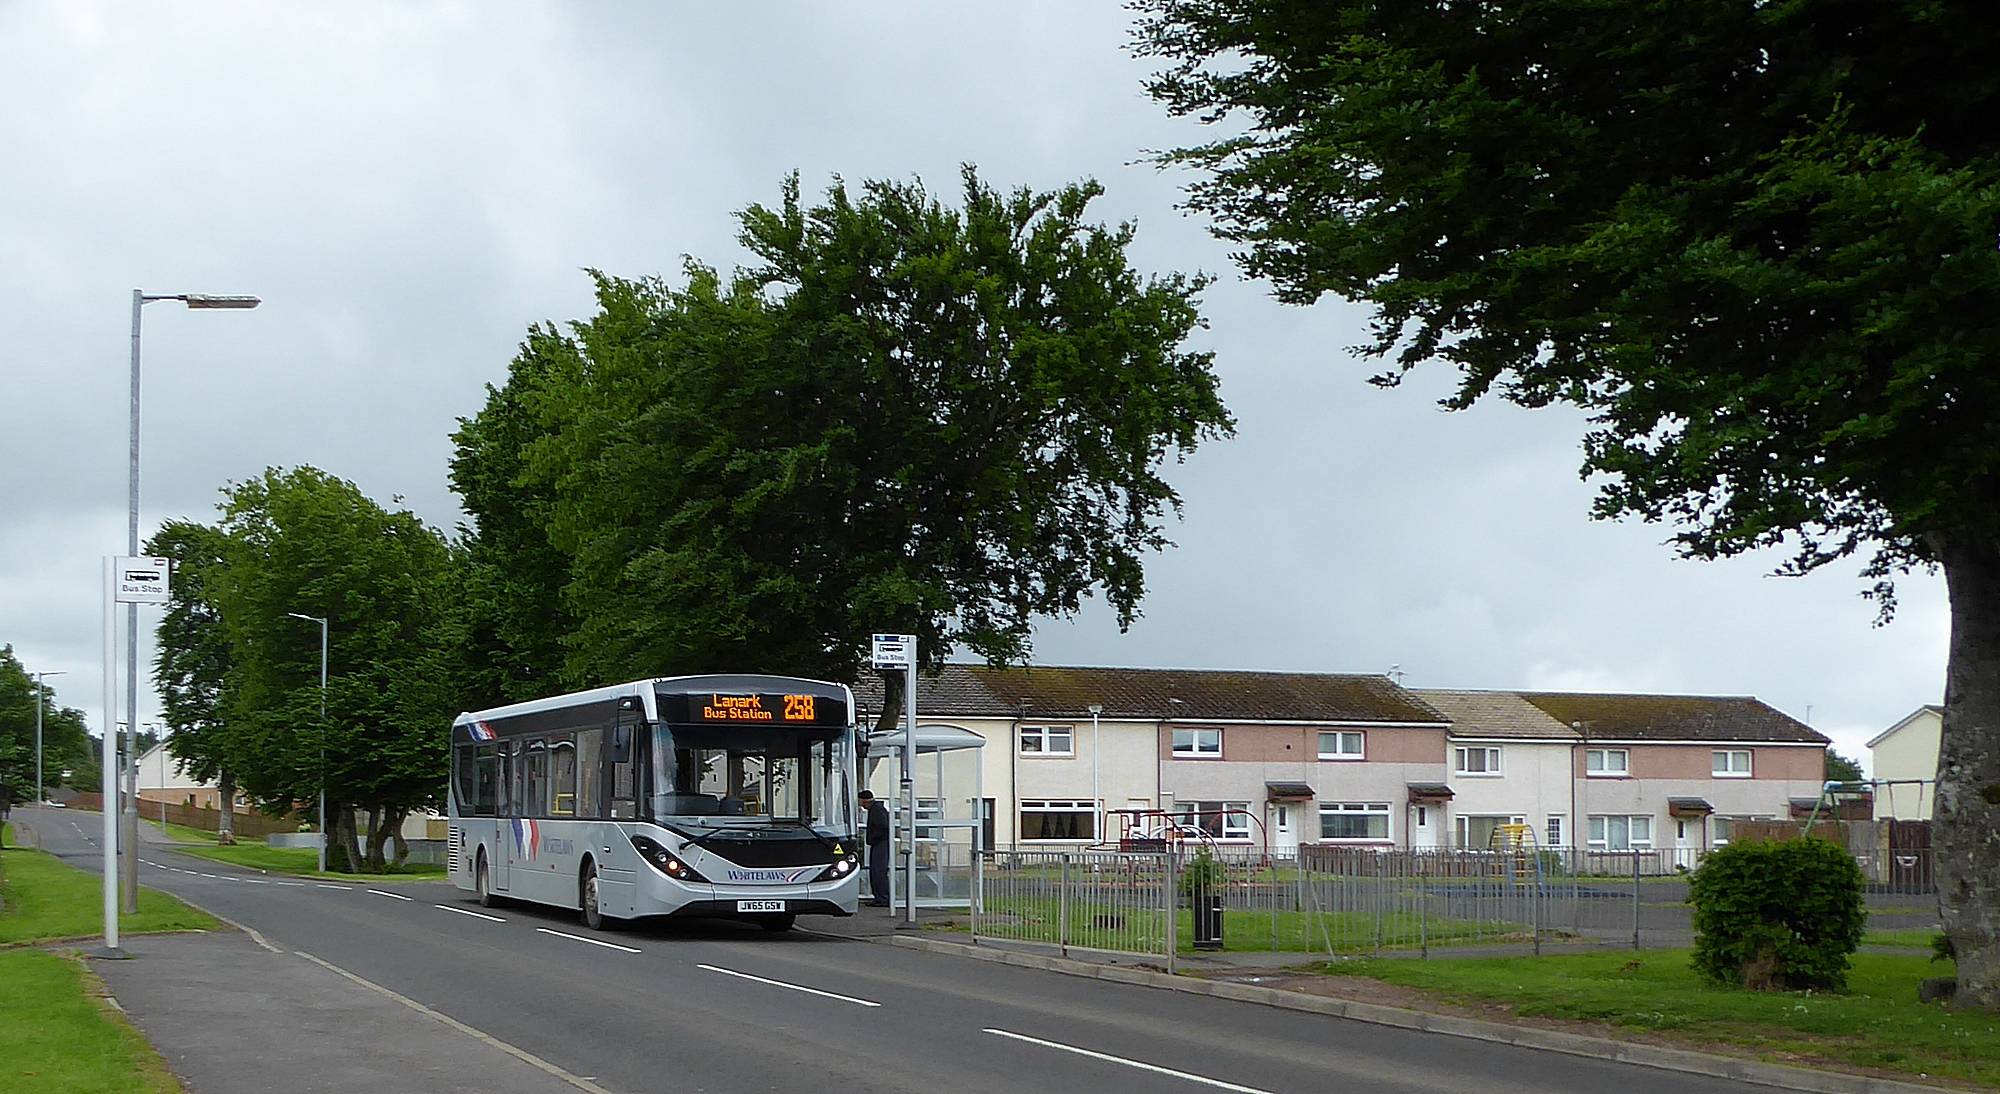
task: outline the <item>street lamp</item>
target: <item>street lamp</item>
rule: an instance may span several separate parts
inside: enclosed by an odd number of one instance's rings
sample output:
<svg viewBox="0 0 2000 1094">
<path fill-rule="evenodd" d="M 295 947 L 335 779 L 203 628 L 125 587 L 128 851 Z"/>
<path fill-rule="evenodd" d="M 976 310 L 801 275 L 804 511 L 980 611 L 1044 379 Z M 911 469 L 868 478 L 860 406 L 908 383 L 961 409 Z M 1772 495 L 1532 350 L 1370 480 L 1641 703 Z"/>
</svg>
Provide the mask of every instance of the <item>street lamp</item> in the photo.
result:
<svg viewBox="0 0 2000 1094">
<path fill-rule="evenodd" d="M 47 799 L 43 778 L 43 709 L 46 704 L 46 689 L 43 681 L 46 676 L 66 674 L 64 669 L 54 671 L 39 671 L 35 673 L 37 694 L 35 747 L 36 751 L 36 799 L 35 804 L 38 810 Z"/>
<path fill-rule="evenodd" d="M 318 870 L 323 874 L 327 868 L 327 847 L 329 836 L 326 825 L 325 794 L 325 746 L 326 700 L 328 647 L 328 620 L 324 617 L 319 617 L 288 611 L 289 617 L 318 623 L 321 634 L 320 706 L 320 759 L 318 807 L 319 847 Z M 356 868 L 350 864 L 349 870 Z"/>
<path fill-rule="evenodd" d="M 128 556 L 139 556 L 139 503 L 141 356 L 141 322 L 143 305 L 153 302 L 175 300 L 197 310 L 244 310 L 257 307 L 261 301 L 253 295 L 149 294 L 135 288 L 132 293 L 130 341 L 130 422 L 128 464 Z M 129 913 L 137 912 L 138 869 L 137 846 L 136 764 L 128 765 L 126 802 L 120 846 L 126 850 L 121 864 L 125 886 L 124 910 Z M 127 603 L 127 697 L 125 722 L 128 736 L 128 749 L 136 759 L 137 746 L 138 638 L 137 603 Z"/>
</svg>

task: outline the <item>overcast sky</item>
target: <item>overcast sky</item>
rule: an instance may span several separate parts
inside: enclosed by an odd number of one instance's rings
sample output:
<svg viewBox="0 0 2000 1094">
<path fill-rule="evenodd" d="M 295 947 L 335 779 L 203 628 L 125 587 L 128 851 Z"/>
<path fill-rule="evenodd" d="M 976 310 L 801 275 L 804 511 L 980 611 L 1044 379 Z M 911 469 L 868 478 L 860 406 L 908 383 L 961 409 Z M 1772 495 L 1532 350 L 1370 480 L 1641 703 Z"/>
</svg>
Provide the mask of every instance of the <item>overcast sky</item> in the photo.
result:
<svg viewBox="0 0 2000 1094">
<path fill-rule="evenodd" d="M 585 317 L 591 304 L 586 265 L 625 275 L 677 272 L 682 253 L 735 265 L 732 212 L 775 196 L 786 171 L 817 191 L 833 177 L 919 176 L 950 197 L 962 161 L 999 185 L 1049 187 L 1090 175 L 1107 186 L 1097 217 L 1138 220 L 1137 266 L 1219 273 L 1206 298 L 1209 346 L 1240 432 L 1170 471 L 1187 504 L 1174 549 L 1150 564 L 1144 618 L 1125 635 L 1105 610 L 1039 628 L 1038 660 L 1047 663 L 1382 672 L 1399 665 L 1406 685 L 1753 694 L 1831 734 L 1846 752 L 1941 691 L 1949 619 L 1940 578 L 1906 578 L 1898 621 L 1878 630 L 1851 563 L 1802 580 L 1771 578 L 1772 555 L 1705 564 L 1674 559 L 1663 527 L 1590 522 L 1575 412 L 1491 405 L 1452 415 L 1435 406 L 1450 381 L 1442 372 L 1381 392 L 1344 348 L 1360 340 L 1364 312 L 1336 300 L 1307 309 L 1277 305 L 1176 202 L 1186 179 L 1137 162 L 1145 151 L 1200 139 L 1198 126 L 1168 118 L 1140 89 L 1147 67 L 1126 53 L 1128 14 L 1101 3 L 117 5 L 31 0 L 0 5 L 0 508 L 0 639 L 100 724 L 100 556 L 124 551 L 129 291 L 259 294 L 256 312 L 190 312 L 168 302 L 146 308 L 142 531 L 168 518 L 212 519 L 218 488 L 272 465 L 315 464 L 447 528 L 461 519 L 445 471 L 454 419 L 477 410 L 531 321 Z"/>
</svg>

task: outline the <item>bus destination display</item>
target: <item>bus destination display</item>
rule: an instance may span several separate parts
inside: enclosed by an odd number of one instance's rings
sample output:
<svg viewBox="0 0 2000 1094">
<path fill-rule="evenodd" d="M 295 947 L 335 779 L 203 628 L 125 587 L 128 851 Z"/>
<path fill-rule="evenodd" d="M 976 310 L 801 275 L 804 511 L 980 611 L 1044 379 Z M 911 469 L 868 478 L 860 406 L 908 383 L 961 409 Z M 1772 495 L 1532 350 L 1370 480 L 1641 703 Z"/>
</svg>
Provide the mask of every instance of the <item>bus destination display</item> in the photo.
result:
<svg viewBox="0 0 2000 1094">
<path fill-rule="evenodd" d="M 733 723 L 744 722 L 777 724 L 816 723 L 818 695 L 806 694 L 767 695 L 763 694 L 737 695 L 713 693 L 707 696 L 690 696 L 690 705 L 701 721 Z"/>
</svg>

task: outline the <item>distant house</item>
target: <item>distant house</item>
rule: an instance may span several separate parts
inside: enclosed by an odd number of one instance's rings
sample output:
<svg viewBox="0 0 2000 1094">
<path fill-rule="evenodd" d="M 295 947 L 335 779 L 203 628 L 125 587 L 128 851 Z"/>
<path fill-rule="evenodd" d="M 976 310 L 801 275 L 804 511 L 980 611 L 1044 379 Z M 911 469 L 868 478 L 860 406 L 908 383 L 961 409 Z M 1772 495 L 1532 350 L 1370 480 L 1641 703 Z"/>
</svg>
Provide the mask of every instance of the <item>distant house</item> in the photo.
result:
<svg viewBox="0 0 2000 1094">
<path fill-rule="evenodd" d="M 1943 707 L 1925 704 L 1867 742 L 1874 778 L 1889 783 L 1876 786 L 1874 812 L 1875 818 L 1926 822 L 1932 818 L 1934 784 L 1918 780 L 1935 780 L 1941 739 Z M 1897 780 L 1909 780 L 1898 785 Z"/>
<path fill-rule="evenodd" d="M 216 809 L 220 791 L 214 783 L 197 779 L 186 773 L 183 762 L 172 756 L 164 740 L 140 755 L 137 767 L 139 800 Z M 243 804 L 239 802 L 238 811 L 243 811 Z"/>
</svg>

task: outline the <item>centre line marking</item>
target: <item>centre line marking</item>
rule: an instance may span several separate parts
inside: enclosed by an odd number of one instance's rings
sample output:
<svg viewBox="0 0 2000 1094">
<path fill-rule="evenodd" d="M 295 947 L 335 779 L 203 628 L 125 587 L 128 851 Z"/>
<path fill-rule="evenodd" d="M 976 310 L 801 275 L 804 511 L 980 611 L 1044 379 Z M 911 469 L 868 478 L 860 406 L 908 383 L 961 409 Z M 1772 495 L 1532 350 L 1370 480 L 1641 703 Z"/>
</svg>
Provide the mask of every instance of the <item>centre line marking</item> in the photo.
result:
<svg viewBox="0 0 2000 1094">
<path fill-rule="evenodd" d="M 544 928 L 536 928 L 537 932 L 567 939 L 636 954 L 642 952 L 640 949 L 620 945 Z"/>
<path fill-rule="evenodd" d="M 504 918 L 460 908 L 438 904 L 433 907 L 452 912 L 494 922 L 507 922 Z"/>
<path fill-rule="evenodd" d="M 324 883 L 315 883 L 315 886 L 323 889 L 330 889 L 342 891 L 347 891 L 349 887 L 344 885 Z"/>
<path fill-rule="evenodd" d="M 412 898 L 391 892 L 373 889 L 372 888 L 365 891 L 372 894 L 404 901 L 412 901 Z"/>
<path fill-rule="evenodd" d="M 701 969 L 783 988 L 870 1007 L 880 1007 L 880 1003 L 838 994 L 817 989 L 770 979 L 707 964 L 697 964 L 696 967 Z"/>
<path fill-rule="evenodd" d="M 1217 1088 L 1249 1094 L 1270 1094 L 1270 1092 L 1190 1073 L 1029 1036 L 995 1028 L 985 1028 L 983 1032 L 1108 1062 L 1114 1063 Z"/>
</svg>

